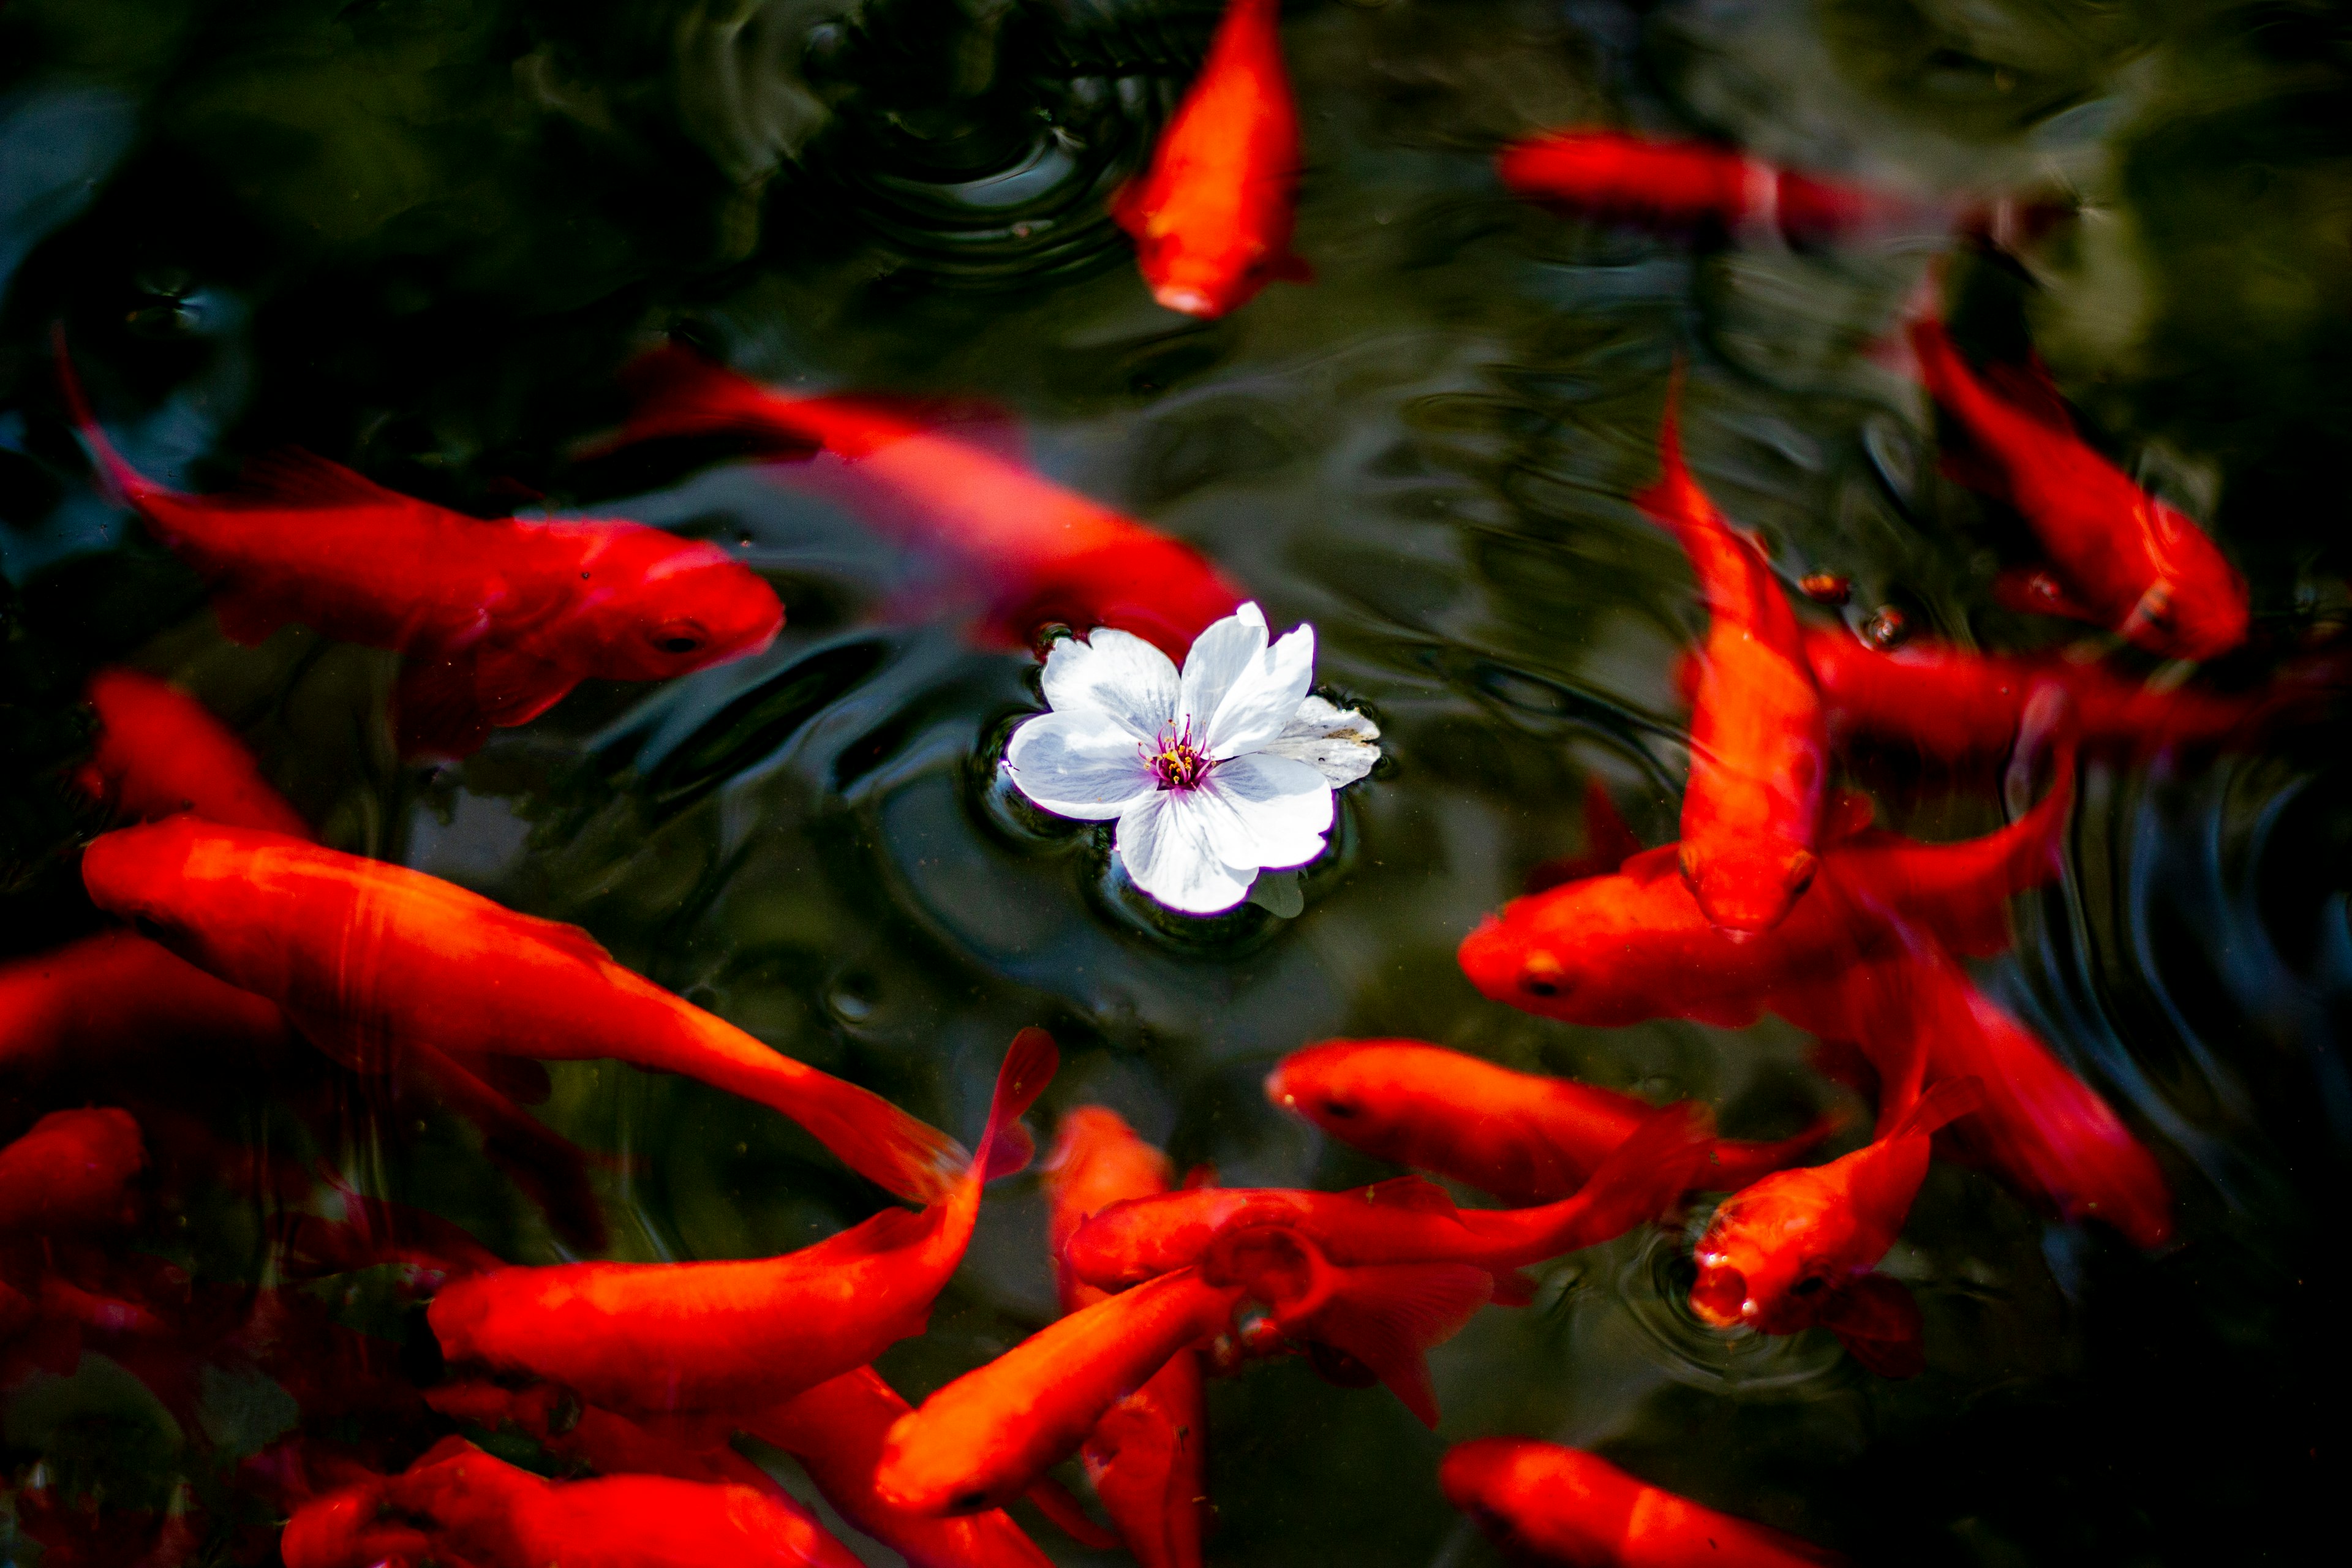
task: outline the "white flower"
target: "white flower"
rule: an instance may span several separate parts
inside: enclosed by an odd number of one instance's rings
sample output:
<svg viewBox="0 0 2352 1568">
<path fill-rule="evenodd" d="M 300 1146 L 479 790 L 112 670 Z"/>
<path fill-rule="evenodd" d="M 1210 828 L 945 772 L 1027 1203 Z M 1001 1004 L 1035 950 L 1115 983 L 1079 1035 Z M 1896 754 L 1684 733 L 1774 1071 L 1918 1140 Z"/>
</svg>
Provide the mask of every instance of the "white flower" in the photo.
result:
<svg viewBox="0 0 2352 1568">
<path fill-rule="evenodd" d="M 1252 602 L 1202 631 L 1181 671 L 1153 645 L 1127 632 L 1097 627 L 1087 640 L 1065 639 L 1048 654 L 1042 684 L 1052 710 L 1022 722 L 1012 737 L 1005 763 L 1016 785 L 1036 805 L 1061 816 L 1117 822 L 1114 847 L 1138 888 L 1169 908 L 1193 914 L 1218 913 L 1243 901 L 1261 868 L 1299 867 L 1320 854 L 1333 819 L 1333 787 L 1362 777 L 1378 759 L 1377 727 L 1361 714 L 1307 695 L 1315 647 L 1312 628 L 1302 625 L 1272 645 L 1260 607 Z"/>
</svg>

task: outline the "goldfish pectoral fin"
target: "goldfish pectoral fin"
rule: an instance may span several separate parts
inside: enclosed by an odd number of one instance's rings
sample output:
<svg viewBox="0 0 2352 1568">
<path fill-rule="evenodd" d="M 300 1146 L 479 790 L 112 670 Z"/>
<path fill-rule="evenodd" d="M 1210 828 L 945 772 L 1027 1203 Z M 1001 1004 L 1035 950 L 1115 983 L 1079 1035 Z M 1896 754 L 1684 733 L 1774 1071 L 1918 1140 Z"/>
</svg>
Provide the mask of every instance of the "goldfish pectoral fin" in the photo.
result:
<svg viewBox="0 0 2352 1568">
<path fill-rule="evenodd" d="M 1035 1156 L 1035 1138 L 1023 1123 L 1015 1122 L 998 1129 L 990 1139 L 983 1152 L 983 1181 L 991 1181 L 1014 1174 L 1027 1168 Z"/>
<path fill-rule="evenodd" d="M 1714 1141 L 1713 1114 L 1698 1101 L 1683 1101 L 1653 1113 L 1604 1160 L 1577 1195 L 1583 1201 L 1582 1218 L 1574 1246 L 1589 1246 L 1612 1238 L 1675 1207 L 1684 1193 L 1704 1184 Z"/>
<path fill-rule="evenodd" d="M 427 658 L 414 658 L 404 663 L 393 692 L 390 715 L 396 749 L 404 760 L 434 757 L 460 761 L 481 749 L 493 726 L 477 700 L 473 653 L 467 650 Z"/>
<path fill-rule="evenodd" d="M 1822 1308 L 1816 1322 L 1831 1331 L 1863 1366 L 1879 1375 L 1893 1378 L 1915 1377 L 1925 1370 L 1923 1319 L 1914 1296 L 1901 1282 L 1883 1274 L 1872 1273 L 1844 1287 Z"/>
<path fill-rule="evenodd" d="M 526 722 L 555 705 L 579 683 L 577 676 L 513 647 L 497 644 L 478 646 L 473 660 L 474 701 L 485 720 L 494 727 L 509 727 Z"/>
<path fill-rule="evenodd" d="M 1606 785 L 1598 776 L 1588 778 L 1583 805 L 1587 859 L 1613 873 L 1645 847 L 1618 806 Z"/>
<path fill-rule="evenodd" d="M 1438 1410 L 1424 1352 L 1452 1337 L 1491 1296 L 1495 1278 L 1486 1270 L 1462 1264 L 1354 1266 L 1340 1269 L 1334 1294 L 1303 1333 L 1359 1361 L 1429 1426 L 1437 1425 Z"/>
<path fill-rule="evenodd" d="M 1072 1540 L 1093 1550 L 1118 1550 L 1124 1544 L 1121 1537 L 1114 1531 L 1093 1521 L 1076 1497 L 1058 1480 L 1047 1475 L 1034 1481 L 1024 1495 L 1055 1526 Z"/>
<path fill-rule="evenodd" d="M 231 641 L 244 647 L 257 647 L 289 624 L 291 618 L 273 601 L 233 583 L 215 584 L 212 595 L 213 607 L 223 635 Z"/>
</svg>

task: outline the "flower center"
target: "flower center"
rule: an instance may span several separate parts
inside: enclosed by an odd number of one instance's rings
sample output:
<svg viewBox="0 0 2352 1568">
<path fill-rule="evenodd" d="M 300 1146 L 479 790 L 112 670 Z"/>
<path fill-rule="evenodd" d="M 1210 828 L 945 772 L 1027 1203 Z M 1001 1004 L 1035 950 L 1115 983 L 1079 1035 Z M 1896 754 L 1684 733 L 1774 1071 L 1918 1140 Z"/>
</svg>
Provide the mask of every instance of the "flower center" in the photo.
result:
<svg viewBox="0 0 2352 1568">
<path fill-rule="evenodd" d="M 1154 750 L 1143 747 L 1145 757 L 1161 789 L 1189 790 L 1196 787 L 1205 779 L 1213 763 L 1192 740 L 1189 714 L 1183 721 L 1181 731 L 1173 721 L 1161 727 Z"/>
</svg>

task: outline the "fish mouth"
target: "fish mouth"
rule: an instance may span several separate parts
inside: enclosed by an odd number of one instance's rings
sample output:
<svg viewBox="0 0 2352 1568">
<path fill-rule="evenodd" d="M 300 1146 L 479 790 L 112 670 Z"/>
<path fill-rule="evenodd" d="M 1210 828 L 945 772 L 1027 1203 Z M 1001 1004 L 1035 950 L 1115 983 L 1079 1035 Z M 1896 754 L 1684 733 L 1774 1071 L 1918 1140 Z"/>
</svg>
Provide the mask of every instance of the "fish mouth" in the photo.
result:
<svg viewBox="0 0 2352 1568">
<path fill-rule="evenodd" d="M 1738 1326 L 1743 1320 L 1748 1289 L 1744 1275 L 1738 1269 L 1721 1266 L 1702 1268 L 1689 1296 L 1691 1310 L 1707 1326 L 1723 1329 Z"/>
<path fill-rule="evenodd" d="M 1203 319 L 1213 318 L 1219 313 L 1214 300 L 1203 290 L 1185 285 L 1167 284 L 1153 289 L 1154 300 L 1162 307 L 1181 313 Z"/>
</svg>

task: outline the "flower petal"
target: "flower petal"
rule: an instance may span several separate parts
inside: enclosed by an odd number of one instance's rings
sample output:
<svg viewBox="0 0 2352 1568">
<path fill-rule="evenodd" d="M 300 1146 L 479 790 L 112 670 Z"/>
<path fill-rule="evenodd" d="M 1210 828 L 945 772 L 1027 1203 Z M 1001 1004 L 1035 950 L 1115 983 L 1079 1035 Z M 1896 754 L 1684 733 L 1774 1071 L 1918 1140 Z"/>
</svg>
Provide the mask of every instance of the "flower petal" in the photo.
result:
<svg viewBox="0 0 2352 1568">
<path fill-rule="evenodd" d="M 1048 652 L 1043 677 L 1044 694 L 1055 711 L 1087 710 L 1105 714 L 1129 729 L 1139 741 L 1152 741 L 1176 713 L 1180 687 L 1177 667 L 1161 650 L 1139 637 L 1111 628 L 1097 627 L 1087 641 L 1066 637 Z"/>
<path fill-rule="evenodd" d="M 1227 867 L 1209 847 L 1200 813 L 1185 808 L 1201 792 L 1158 791 L 1120 816 L 1113 845 L 1135 884 L 1159 903 L 1186 914 L 1213 914 L 1238 905 L 1246 896 L 1255 870 Z"/>
<path fill-rule="evenodd" d="M 1262 611 L 1255 602 L 1246 602 L 1230 616 L 1211 624 L 1194 641 L 1183 666 L 1177 712 L 1180 725 L 1189 718 L 1195 743 L 1201 743 L 1209 725 L 1235 681 L 1258 662 L 1266 647 L 1267 629 Z"/>
<path fill-rule="evenodd" d="M 1320 773 L 1304 763 L 1261 753 L 1252 753 L 1215 763 L 1201 788 L 1183 793 L 1178 809 L 1200 819 L 1209 848 L 1225 864 L 1239 868 L 1286 868 L 1302 865 L 1321 853 L 1334 814 L 1332 788 Z"/>
<path fill-rule="evenodd" d="M 1135 735 L 1100 710 L 1080 709 L 1040 714 L 1017 726 L 1007 747 L 1006 761 L 1015 785 L 1036 805 L 1059 816 L 1101 821 L 1118 816 L 1144 795 L 1159 793 L 1157 780 L 1140 752 Z"/>
<path fill-rule="evenodd" d="M 1195 733 L 1208 756 L 1220 760 L 1256 751 L 1279 735 L 1296 716 L 1311 681 L 1315 646 L 1313 627 L 1302 625 L 1279 639 L 1234 681 L 1204 729 L 1196 728 Z"/>
<path fill-rule="evenodd" d="M 1380 757 L 1378 725 L 1358 710 L 1342 709 L 1322 698 L 1309 694 L 1282 733 L 1261 749 L 1264 753 L 1297 760 L 1314 767 L 1336 788 L 1364 777 Z"/>
</svg>

